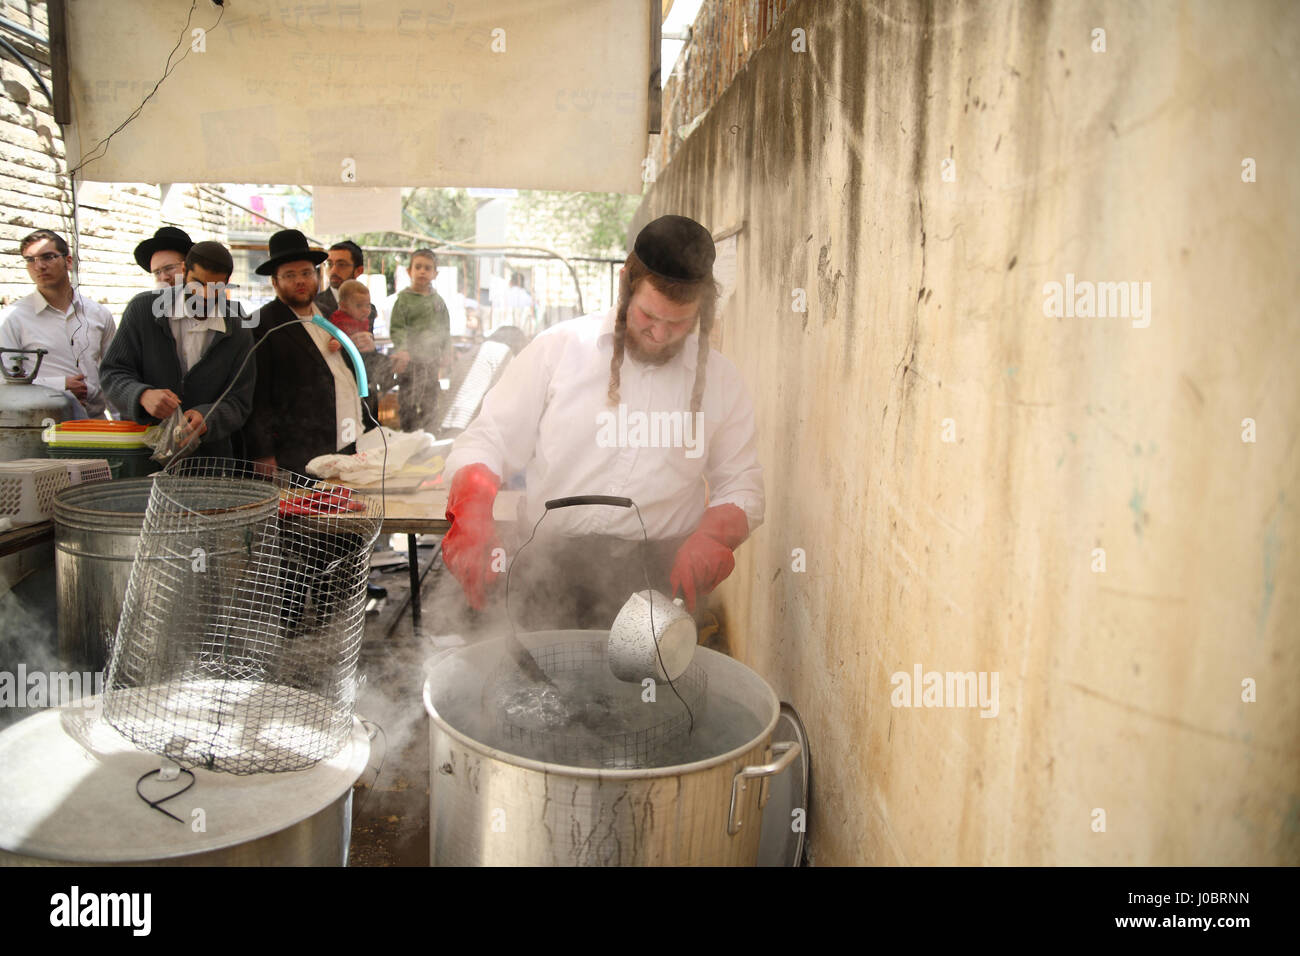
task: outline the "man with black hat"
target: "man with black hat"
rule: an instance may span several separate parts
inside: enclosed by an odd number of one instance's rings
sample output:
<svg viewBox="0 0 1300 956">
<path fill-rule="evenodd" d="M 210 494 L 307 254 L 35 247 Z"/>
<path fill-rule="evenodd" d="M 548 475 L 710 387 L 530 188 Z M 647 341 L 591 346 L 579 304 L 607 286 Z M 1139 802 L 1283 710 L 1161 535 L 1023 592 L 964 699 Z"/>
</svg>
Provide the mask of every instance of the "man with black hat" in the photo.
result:
<svg viewBox="0 0 1300 956">
<path fill-rule="evenodd" d="M 269 243 L 270 258 L 256 269 L 257 274 L 270 276 L 277 298 L 256 311 L 250 319 L 255 340 L 272 337 L 256 350 L 257 379 L 252 411 L 243 432 L 248 456 L 266 465 L 303 473 L 311 458 L 337 452 L 352 453 L 356 439 L 365 429 L 355 372 L 335 338 L 311 321 L 319 312 L 313 303 L 318 290 L 317 266 L 328 257 L 325 251 L 311 248 L 301 231 L 289 229 L 272 234 Z"/>
<path fill-rule="evenodd" d="M 226 286 L 233 271 L 233 256 L 221 243 L 205 241 L 192 245 L 184 259 L 183 283 L 139 293 L 128 303 L 119 328 L 100 366 L 101 381 L 110 404 L 123 416 L 143 424 L 156 424 L 181 408 L 190 433 L 202 438 L 193 454 L 202 456 L 233 457 L 232 439 L 243 426 L 251 408 L 255 377 L 255 363 L 245 361 L 254 343 L 241 307 L 227 297 Z"/>
<path fill-rule="evenodd" d="M 181 281 L 183 277 L 185 258 L 194 244 L 189 235 L 180 228 L 165 226 L 157 230 L 153 236 L 137 245 L 134 252 L 135 261 L 144 270 L 152 274 L 158 287 L 166 287 Z"/>
<path fill-rule="evenodd" d="M 708 346 L 718 292 L 711 273 L 715 247 L 706 228 L 689 218 L 667 215 L 645 226 L 621 270 L 619 304 L 607 312 L 559 323 L 538 335 L 508 367 L 468 429 L 457 438 L 444 470 L 452 478 L 446 514 L 453 524 L 442 542 L 444 562 L 460 582 L 472 607 L 483 608 L 489 588 L 504 576 L 492 515 L 493 501 L 503 479 L 523 470 L 527 478 L 520 524 L 528 533 L 544 512 L 547 517 L 512 571 L 511 606 L 525 627 L 607 627 L 632 592 L 650 585 L 669 595 L 680 591 L 691 609 L 734 569 L 733 550 L 763 521 L 764 497 L 752 403 L 734 364 Z M 637 510 L 598 504 L 545 511 L 547 500 L 584 494 L 631 498 Z M 642 549 L 643 523 L 651 547 Z"/>
</svg>

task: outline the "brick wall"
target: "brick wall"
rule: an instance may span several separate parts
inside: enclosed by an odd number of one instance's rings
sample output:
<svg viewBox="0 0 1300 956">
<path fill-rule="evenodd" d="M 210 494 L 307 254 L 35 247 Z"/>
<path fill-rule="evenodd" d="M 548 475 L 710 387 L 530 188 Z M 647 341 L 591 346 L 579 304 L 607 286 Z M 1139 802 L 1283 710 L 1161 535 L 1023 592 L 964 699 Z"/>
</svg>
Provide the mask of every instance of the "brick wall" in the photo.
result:
<svg viewBox="0 0 1300 956">
<path fill-rule="evenodd" d="M 17 253 L 18 240 L 36 228 L 52 228 L 74 243 L 73 198 L 62 131 L 53 118 L 51 105 L 29 72 L 6 51 L 0 51 L 0 248 L 0 309 L 33 290 L 27 272 Z M 83 293 L 107 305 L 116 317 L 133 293 L 149 287 L 153 280 L 137 267 L 131 254 L 135 246 L 163 224 L 178 225 L 196 239 L 226 240 L 226 206 L 191 184 L 79 183 L 76 219 L 78 266 L 77 280 Z M 47 39 L 46 4 L 22 0 L 0 0 L 0 16 Z M 53 88 L 48 47 L 0 27 L 1 34 L 38 70 L 48 88 Z"/>
<path fill-rule="evenodd" d="M 792 0 L 705 0 L 692 26 L 692 39 L 683 48 L 676 63 L 664 63 L 661 68 L 670 74 L 662 94 L 662 135 L 651 137 L 649 152 L 658 171 L 664 170 L 693 128 L 692 123 L 706 113 L 763 44 Z"/>
</svg>

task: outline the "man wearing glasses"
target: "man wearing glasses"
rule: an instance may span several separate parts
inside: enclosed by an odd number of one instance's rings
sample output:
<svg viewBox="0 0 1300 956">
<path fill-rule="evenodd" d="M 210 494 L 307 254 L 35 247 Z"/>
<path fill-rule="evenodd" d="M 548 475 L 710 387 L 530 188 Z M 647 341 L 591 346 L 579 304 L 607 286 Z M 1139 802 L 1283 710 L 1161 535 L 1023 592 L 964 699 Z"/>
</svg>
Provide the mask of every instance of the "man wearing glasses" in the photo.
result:
<svg viewBox="0 0 1300 956">
<path fill-rule="evenodd" d="M 52 388 L 64 390 L 77 401 L 82 417 L 103 417 L 106 403 L 100 384 L 98 367 L 115 333 L 114 320 L 106 307 L 83 297 L 72 285 L 71 276 L 73 261 L 64 237 L 43 228 L 30 234 L 20 242 L 20 251 L 37 290 L 16 303 L 6 315 L 0 328 L 0 347 L 12 349 L 43 349 L 47 351 L 34 383 Z"/>
<path fill-rule="evenodd" d="M 328 318 L 341 307 L 338 297 L 338 290 L 345 281 L 358 280 L 364 270 L 364 254 L 360 246 L 350 240 L 344 240 L 331 246 L 328 252 L 327 266 L 328 288 L 318 294 L 315 299 L 316 306 L 324 317 Z M 372 351 L 374 347 L 371 335 L 377 310 L 372 303 L 369 312 L 370 332 L 357 334 L 363 338 L 354 341 L 361 352 Z"/>
<path fill-rule="evenodd" d="M 140 243 L 134 250 L 134 258 L 138 265 L 153 276 L 157 287 L 162 288 L 183 282 L 185 258 L 194 244 L 188 233 L 176 227 L 164 226 L 156 231 L 153 237 Z"/>
</svg>

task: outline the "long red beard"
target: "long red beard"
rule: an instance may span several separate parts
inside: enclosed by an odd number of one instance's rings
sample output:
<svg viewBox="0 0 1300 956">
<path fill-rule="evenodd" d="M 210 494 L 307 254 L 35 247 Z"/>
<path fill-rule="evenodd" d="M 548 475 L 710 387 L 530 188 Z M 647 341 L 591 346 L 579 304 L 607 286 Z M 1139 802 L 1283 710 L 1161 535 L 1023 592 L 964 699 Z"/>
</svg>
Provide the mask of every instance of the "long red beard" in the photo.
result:
<svg viewBox="0 0 1300 956">
<path fill-rule="evenodd" d="M 643 349 L 640 337 L 627 323 L 627 302 L 620 302 L 617 318 L 625 329 L 624 345 L 625 353 L 643 364 L 655 366 L 665 365 L 682 352 L 687 340 L 687 336 L 660 352 L 650 353 Z M 692 329 L 692 333 L 698 328 L 698 324 Z"/>
</svg>

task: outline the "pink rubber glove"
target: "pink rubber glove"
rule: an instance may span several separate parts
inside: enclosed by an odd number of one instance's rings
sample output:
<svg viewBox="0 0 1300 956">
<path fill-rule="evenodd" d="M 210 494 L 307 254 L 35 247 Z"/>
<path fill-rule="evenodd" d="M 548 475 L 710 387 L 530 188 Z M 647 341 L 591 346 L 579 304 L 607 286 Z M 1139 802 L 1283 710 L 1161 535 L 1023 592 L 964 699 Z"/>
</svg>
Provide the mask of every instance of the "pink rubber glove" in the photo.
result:
<svg viewBox="0 0 1300 956">
<path fill-rule="evenodd" d="M 694 614 L 697 595 L 707 595 L 730 574 L 734 567 L 734 549 L 748 536 L 748 523 L 744 511 L 734 504 L 723 504 L 706 510 L 698 528 L 680 547 L 674 561 L 670 578 L 671 589 L 674 596 L 681 590 L 688 608 Z"/>
<path fill-rule="evenodd" d="M 485 606 L 488 586 L 497 575 L 490 570 L 492 551 L 500 545 L 493 518 L 493 504 L 502 480 L 484 464 L 474 463 L 458 470 L 452 481 L 449 492 L 446 516 L 453 523 L 441 542 L 444 563 L 460 583 L 470 606 L 480 610 Z"/>
</svg>

